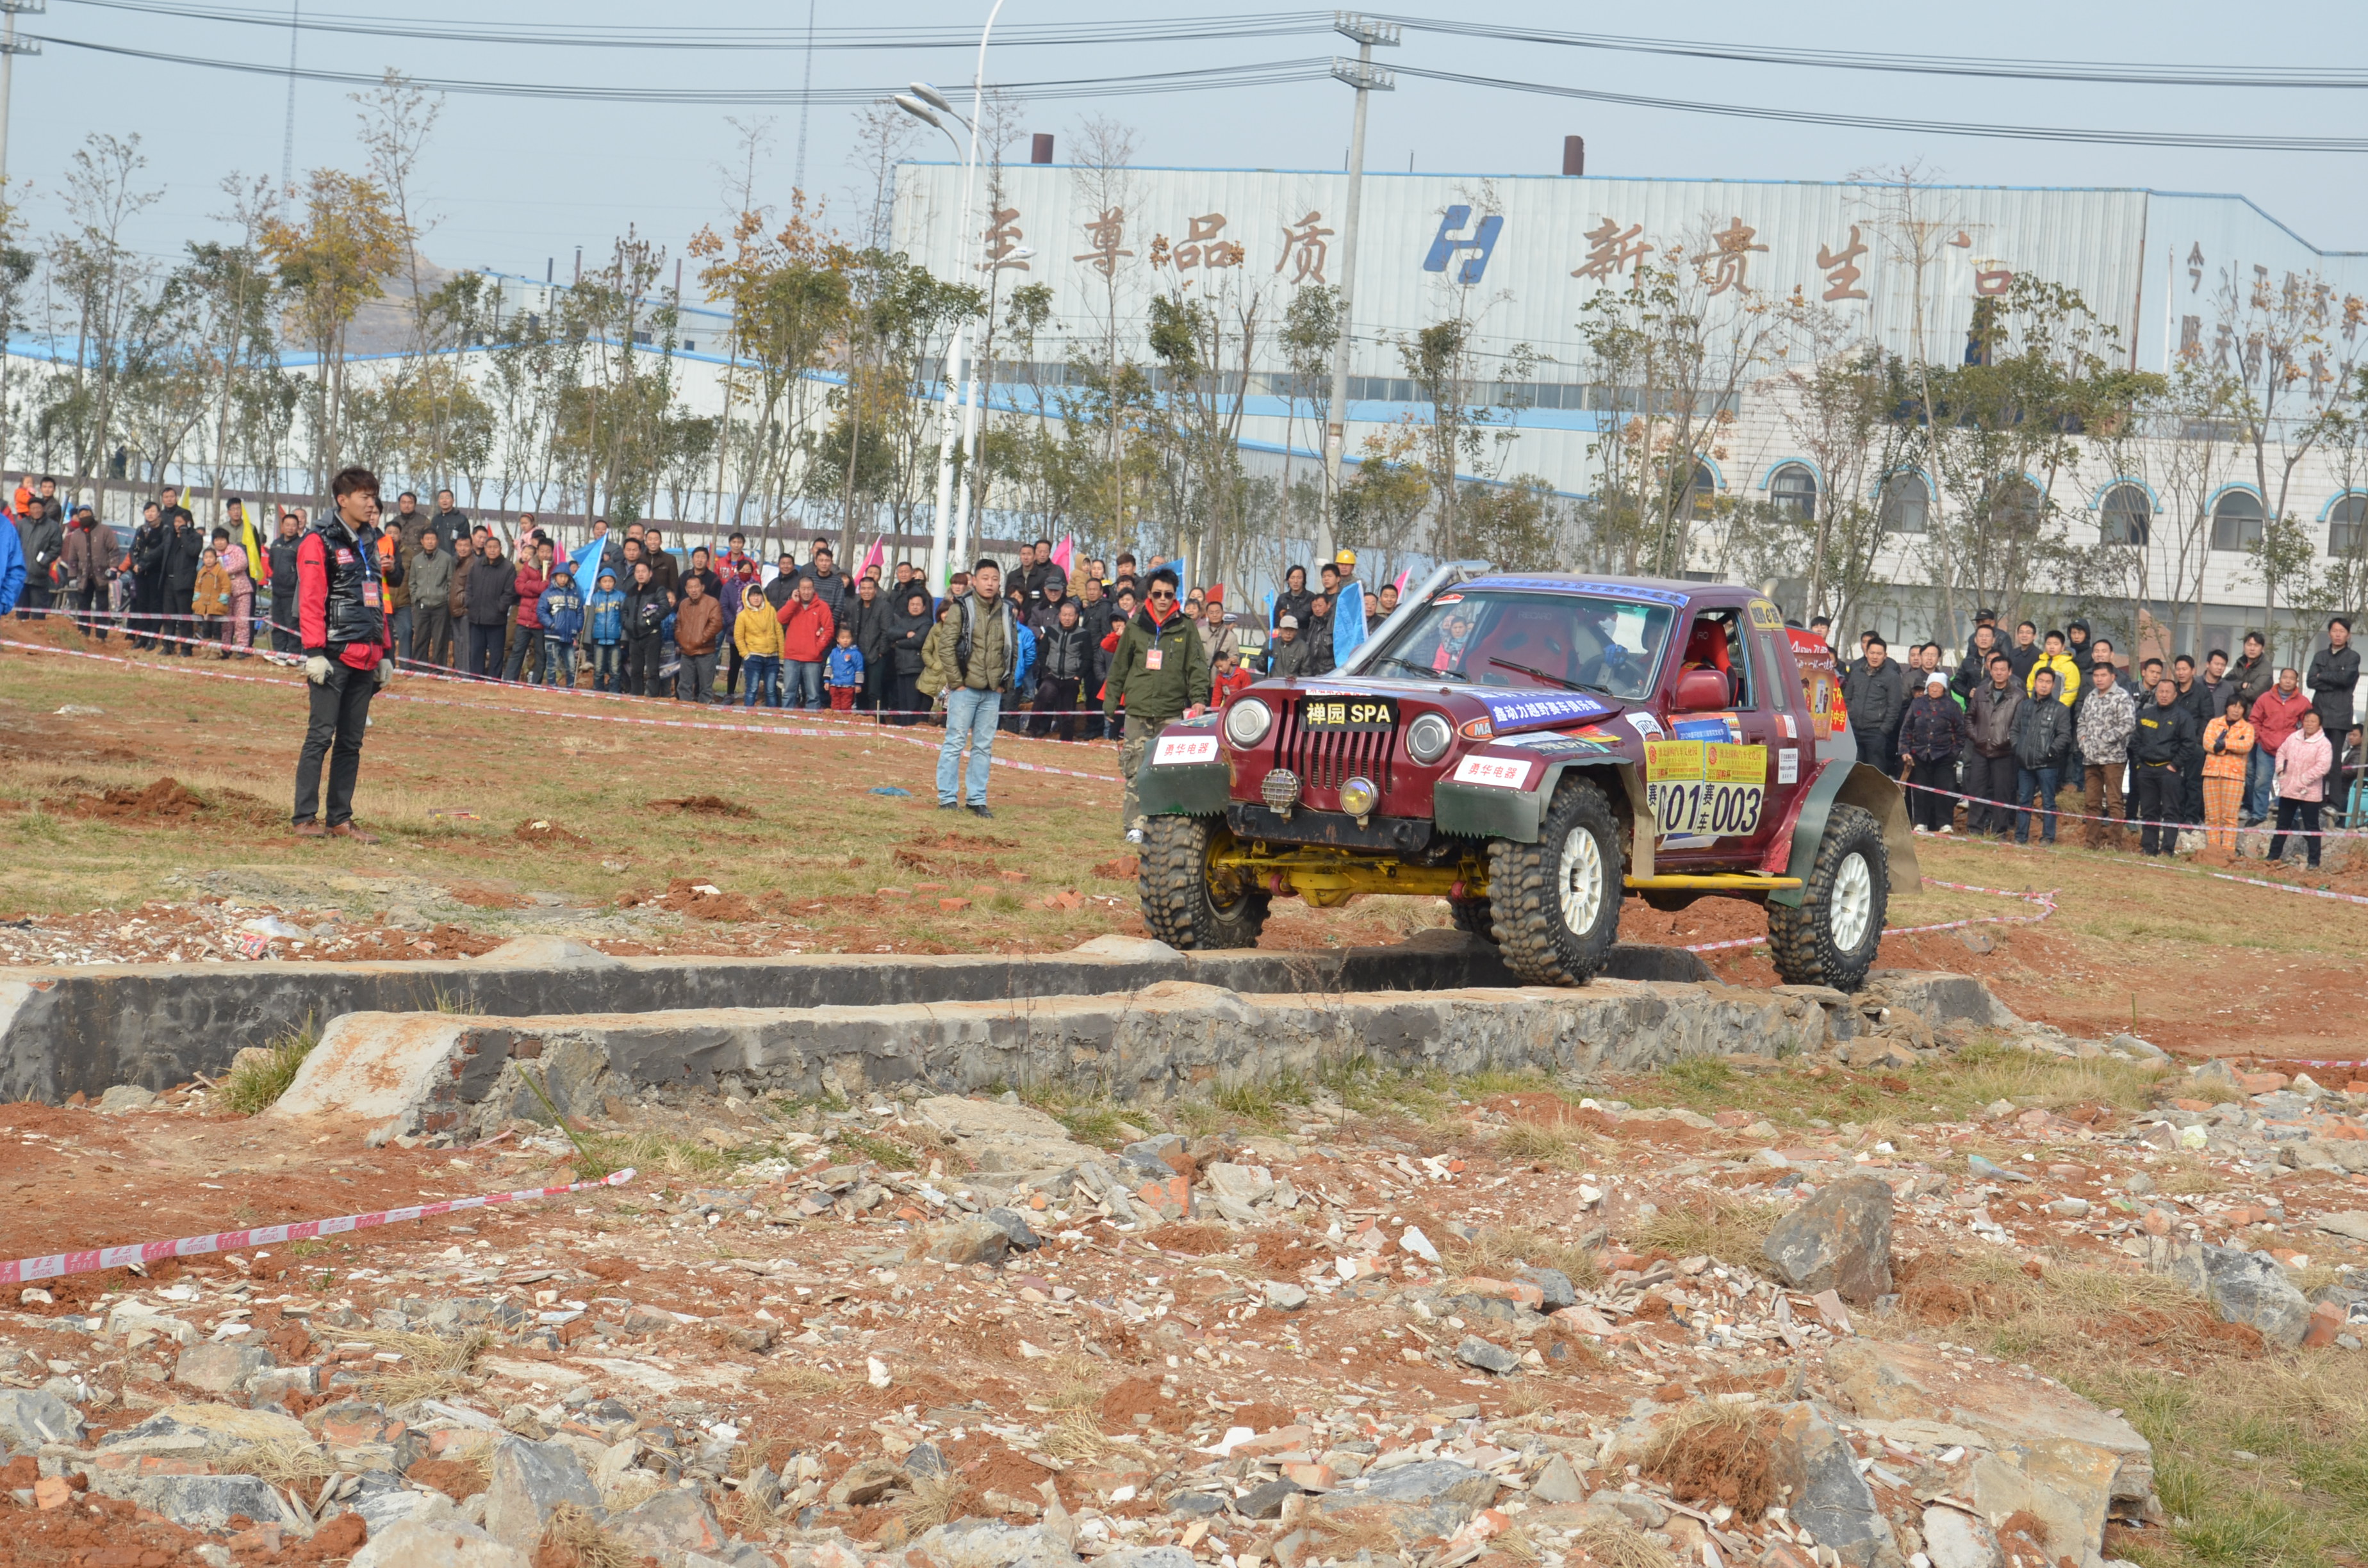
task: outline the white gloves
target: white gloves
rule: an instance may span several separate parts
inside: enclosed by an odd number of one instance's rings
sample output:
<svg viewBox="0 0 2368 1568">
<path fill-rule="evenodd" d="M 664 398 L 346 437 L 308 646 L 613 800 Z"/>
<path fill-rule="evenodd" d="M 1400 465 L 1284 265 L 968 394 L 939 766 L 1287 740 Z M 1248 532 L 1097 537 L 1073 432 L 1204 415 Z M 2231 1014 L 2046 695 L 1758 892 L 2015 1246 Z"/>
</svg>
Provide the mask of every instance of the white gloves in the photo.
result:
<svg viewBox="0 0 2368 1568">
<path fill-rule="evenodd" d="M 325 684 L 331 670 L 330 661 L 324 655 L 309 655 L 304 662 L 304 668 L 308 680 L 314 685 Z"/>
<path fill-rule="evenodd" d="M 391 655 L 381 659 L 376 667 L 376 687 L 381 690 L 390 684 L 395 673 L 394 659 Z"/>
</svg>

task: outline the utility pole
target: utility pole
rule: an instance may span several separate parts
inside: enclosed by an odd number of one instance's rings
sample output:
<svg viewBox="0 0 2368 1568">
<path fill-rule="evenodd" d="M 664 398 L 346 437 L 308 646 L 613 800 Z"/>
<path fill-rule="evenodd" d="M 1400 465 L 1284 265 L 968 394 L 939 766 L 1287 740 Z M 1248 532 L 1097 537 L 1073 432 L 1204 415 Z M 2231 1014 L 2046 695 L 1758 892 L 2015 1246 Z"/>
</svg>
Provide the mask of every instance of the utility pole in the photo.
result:
<svg viewBox="0 0 2368 1568">
<path fill-rule="evenodd" d="M 14 57 L 18 54 L 40 54 L 40 42 L 18 40 L 17 19 L 19 15 L 46 13 L 46 0 L 0 0 L 0 13 L 5 13 L 5 19 L 0 21 L 0 200 L 6 199 L 6 162 Z"/>
<path fill-rule="evenodd" d="M 299 47 L 301 0 L 291 0 L 289 62 L 283 128 L 282 191 L 292 191 L 292 162 L 295 122 L 298 51 Z"/>
<path fill-rule="evenodd" d="M 1399 46 L 1402 35 L 1399 25 L 1376 21 L 1355 13 L 1335 12 L 1335 30 L 1359 43 L 1358 60 L 1333 59 L 1330 74 L 1355 89 L 1353 126 L 1349 156 L 1347 202 L 1340 231 L 1338 335 L 1335 347 L 1325 455 L 1328 489 L 1326 503 L 1318 517 L 1318 557 L 1328 562 L 1335 551 L 1333 520 L 1344 462 L 1355 273 L 1369 92 L 1395 90 L 1395 74 L 1372 64 L 1372 48 Z"/>
</svg>

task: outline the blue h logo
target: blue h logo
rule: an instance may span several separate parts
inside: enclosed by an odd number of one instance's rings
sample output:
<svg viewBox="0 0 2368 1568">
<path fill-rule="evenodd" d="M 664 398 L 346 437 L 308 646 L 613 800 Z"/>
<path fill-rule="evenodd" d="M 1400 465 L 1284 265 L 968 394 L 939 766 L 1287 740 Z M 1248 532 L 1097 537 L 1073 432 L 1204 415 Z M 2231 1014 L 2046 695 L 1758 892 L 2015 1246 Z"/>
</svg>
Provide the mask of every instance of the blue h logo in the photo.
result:
<svg viewBox="0 0 2368 1568">
<path fill-rule="evenodd" d="M 1448 208 L 1422 266 L 1425 271 L 1444 272 L 1460 252 L 1475 252 L 1457 271 L 1454 281 L 1466 285 L 1476 284 L 1481 278 L 1503 225 L 1503 218 L 1492 215 L 1482 219 L 1469 238 L 1456 234 L 1471 218 L 1471 207 L 1458 204 Z"/>
</svg>

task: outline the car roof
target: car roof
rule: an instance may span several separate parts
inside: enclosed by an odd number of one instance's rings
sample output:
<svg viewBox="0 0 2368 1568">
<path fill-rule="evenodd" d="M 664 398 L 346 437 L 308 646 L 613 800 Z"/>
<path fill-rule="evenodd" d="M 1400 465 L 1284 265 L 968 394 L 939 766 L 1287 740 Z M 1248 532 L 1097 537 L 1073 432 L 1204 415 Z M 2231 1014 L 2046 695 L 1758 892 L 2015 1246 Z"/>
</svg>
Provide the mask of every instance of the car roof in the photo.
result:
<svg viewBox="0 0 2368 1568">
<path fill-rule="evenodd" d="M 1490 573 L 1452 585 L 1457 588 L 1539 591 L 1574 595 L 1624 597 L 1679 607 L 1703 599 L 1739 600 L 1754 597 L 1750 589 L 1729 584 L 1710 584 L 1656 578 L 1553 573 Z"/>
</svg>

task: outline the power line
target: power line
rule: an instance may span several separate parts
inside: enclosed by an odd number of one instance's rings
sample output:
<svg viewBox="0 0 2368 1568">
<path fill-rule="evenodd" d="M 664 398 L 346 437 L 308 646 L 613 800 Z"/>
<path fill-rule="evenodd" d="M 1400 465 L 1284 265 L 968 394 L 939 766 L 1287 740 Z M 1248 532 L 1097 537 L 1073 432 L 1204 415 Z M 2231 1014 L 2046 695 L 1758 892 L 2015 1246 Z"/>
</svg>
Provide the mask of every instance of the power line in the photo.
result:
<svg viewBox="0 0 2368 1568">
<path fill-rule="evenodd" d="M 2368 138 L 2232 134 L 1987 124 L 1884 118 L 1818 110 L 1767 108 L 1694 100 L 1676 100 L 1515 80 L 1401 64 L 1394 67 L 1398 74 L 1464 85 L 1685 113 L 1914 133 L 2077 143 L 2294 152 L 2368 153 Z"/>
<path fill-rule="evenodd" d="M 2368 71 L 2302 66 L 2246 67 L 1984 58 L 1744 45 L 1507 27 L 1496 24 L 1395 16 L 1384 17 L 1414 30 L 1503 41 L 1757 63 L 1876 72 L 2103 84 L 2294 89 L 2356 89 L 2368 87 Z"/>
<path fill-rule="evenodd" d="M 803 88 L 670 88 L 631 86 L 582 86 L 504 81 L 415 77 L 406 80 L 427 92 L 560 100 L 697 105 L 856 105 L 883 100 L 898 90 L 895 86 Z M 1153 95 L 1315 81 L 1328 76 L 1329 57 L 1315 57 L 1247 65 L 1115 76 L 990 83 L 991 89 L 1020 99 L 1047 100 Z M 282 67 L 246 61 L 216 60 L 44 35 L 40 40 L 61 47 L 162 62 L 261 75 L 290 74 L 302 80 L 364 87 L 381 85 L 384 74 L 304 69 L 289 72 Z"/>
<path fill-rule="evenodd" d="M 428 22 L 410 17 L 316 11 L 301 24 L 308 30 L 438 41 L 643 50 L 804 50 L 809 47 L 803 28 L 725 27 L 566 26 L 518 23 Z M 997 29 L 995 42 L 999 47 L 1073 46 L 1307 35 L 1329 31 L 1331 12 L 1300 12 L 1226 15 L 1187 20 L 1013 24 Z M 959 26 L 817 28 L 812 48 L 828 51 L 901 51 L 934 48 L 975 48 L 976 30 Z M 61 0 L 98 9 L 274 28 L 289 25 L 286 16 L 245 8 L 183 3 L 179 0 Z"/>
</svg>

